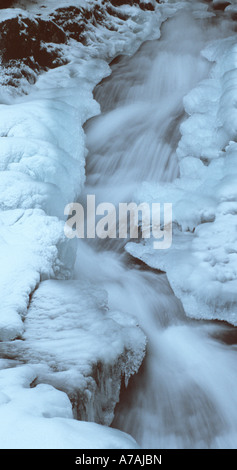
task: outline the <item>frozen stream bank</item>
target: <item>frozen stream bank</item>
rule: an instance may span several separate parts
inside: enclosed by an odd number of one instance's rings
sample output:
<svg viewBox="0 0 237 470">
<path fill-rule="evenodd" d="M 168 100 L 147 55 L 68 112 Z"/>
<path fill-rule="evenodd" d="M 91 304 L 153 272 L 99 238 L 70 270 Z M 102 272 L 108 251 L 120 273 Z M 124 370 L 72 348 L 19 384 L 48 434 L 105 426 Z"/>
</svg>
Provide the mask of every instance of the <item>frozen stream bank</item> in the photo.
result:
<svg viewBox="0 0 237 470">
<path fill-rule="evenodd" d="M 105 286 L 109 294 L 109 306 L 134 314 L 148 337 L 148 352 L 141 370 L 130 382 L 129 387 L 122 392 L 113 425 L 133 435 L 143 448 L 190 448 L 235 447 L 237 435 L 236 391 L 237 387 L 236 346 L 231 344 L 225 344 L 224 340 L 235 331 L 230 327 L 215 323 L 189 320 L 185 315 L 181 305 L 170 289 L 165 275 L 146 270 L 145 265 L 138 265 L 123 253 L 121 242 L 104 240 L 84 244 L 78 258 L 78 277 L 92 279 L 95 283 Z M 196 20 L 188 13 L 182 12 L 163 26 L 161 40 L 152 42 L 147 42 L 132 59 L 121 58 L 112 65 L 112 75 L 95 89 L 95 98 L 101 103 L 102 115 L 89 121 L 86 127 L 89 154 L 87 162 L 87 184 L 85 194 L 96 194 L 97 201 L 130 202 L 138 192 L 142 182 L 154 184 L 159 181 L 172 182 L 180 172 L 175 151 L 180 138 L 179 127 L 182 121 L 186 119 L 183 106 L 183 97 L 210 73 L 210 63 L 199 55 L 206 42 L 220 36 L 218 21 L 206 20 Z M 225 26 L 220 34 L 225 35 Z"/>
</svg>

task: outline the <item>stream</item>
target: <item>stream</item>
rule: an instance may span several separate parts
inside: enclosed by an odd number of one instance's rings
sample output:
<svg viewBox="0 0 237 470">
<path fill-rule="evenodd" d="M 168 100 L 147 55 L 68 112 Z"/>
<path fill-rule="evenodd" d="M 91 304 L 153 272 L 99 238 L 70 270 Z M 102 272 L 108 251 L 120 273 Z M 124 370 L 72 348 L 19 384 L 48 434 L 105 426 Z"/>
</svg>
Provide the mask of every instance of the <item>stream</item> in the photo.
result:
<svg viewBox="0 0 237 470">
<path fill-rule="evenodd" d="M 221 322 L 197 321 L 187 318 L 180 302 L 174 295 L 165 274 L 153 270 L 132 258 L 125 252 L 124 247 L 128 240 L 114 239 L 80 240 L 75 272 L 76 279 L 86 279 L 107 290 L 109 308 L 128 312 L 133 315 L 147 336 L 147 354 L 139 373 L 130 380 L 128 387 L 123 387 L 112 426 L 131 434 L 142 448 L 150 449 L 183 448 L 207 448 L 236 447 L 237 429 L 237 357 L 235 328 Z M 153 183 L 159 181 L 169 182 L 178 177 L 179 169 L 175 151 L 180 137 L 179 126 L 186 117 L 183 107 L 183 97 L 210 73 L 210 64 L 200 56 L 200 52 L 208 40 L 215 39 L 225 35 L 225 23 L 220 28 L 219 19 L 195 19 L 188 10 L 163 23 L 161 34 L 161 40 L 145 42 L 133 57 L 118 57 L 111 65 L 112 74 L 98 85 L 94 91 L 95 99 L 101 104 L 101 115 L 89 120 L 85 126 L 89 153 L 87 159 L 87 181 L 81 201 L 85 201 L 87 195 L 95 194 L 97 204 L 105 201 L 115 204 L 132 201 L 134 193 L 144 181 Z"/>
</svg>

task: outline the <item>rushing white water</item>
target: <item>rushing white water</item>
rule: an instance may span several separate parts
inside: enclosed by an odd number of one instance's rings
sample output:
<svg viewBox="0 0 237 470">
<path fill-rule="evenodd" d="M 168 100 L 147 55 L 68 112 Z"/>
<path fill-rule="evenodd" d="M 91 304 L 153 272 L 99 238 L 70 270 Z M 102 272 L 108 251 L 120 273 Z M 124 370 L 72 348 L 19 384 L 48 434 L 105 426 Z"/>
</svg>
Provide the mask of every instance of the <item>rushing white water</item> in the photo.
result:
<svg viewBox="0 0 237 470">
<path fill-rule="evenodd" d="M 143 448 L 189 448 L 236 447 L 237 437 L 237 368 L 235 339 L 230 336 L 235 330 L 225 325 L 207 322 L 196 322 L 187 319 L 179 302 L 175 297 L 164 274 L 152 271 L 137 263 L 124 253 L 121 242 L 104 240 L 80 241 L 75 272 L 76 279 L 89 279 L 107 290 L 111 308 L 127 311 L 136 316 L 148 338 L 147 355 L 139 374 L 131 380 L 128 388 L 122 391 L 120 403 L 117 407 L 113 426 L 132 434 Z M 116 203 L 124 201 L 129 202 L 142 181 L 170 181 L 179 175 L 175 151 L 179 138 L 179 125 L 184 116 L 182 102 L 183 96 L 209 73 L 209 65 L 199 54 L 206 40 L 224 33 L 219 26 L 206 20 L 194 20 L 191 14 L 182 12 L 163 26 L 161 40 L 145 43 L 133 58 L 121 58 L 112 65 L 112 75 L 96 88 L 95 97 L 101 103 L 102 114 L 87 123 L 86 128 L 89 153 L 87 163 L 87 183 L 82 200 L 88 194 L 95 194 L 97 203 L 103 201 Z"/>
</svg>

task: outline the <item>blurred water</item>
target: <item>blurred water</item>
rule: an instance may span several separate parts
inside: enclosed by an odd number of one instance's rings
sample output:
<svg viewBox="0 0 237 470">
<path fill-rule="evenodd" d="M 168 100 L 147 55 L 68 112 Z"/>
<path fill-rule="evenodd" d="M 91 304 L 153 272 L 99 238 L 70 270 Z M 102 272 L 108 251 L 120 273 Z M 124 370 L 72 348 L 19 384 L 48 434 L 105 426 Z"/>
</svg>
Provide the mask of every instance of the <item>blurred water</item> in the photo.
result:
<svg viewBox="0 0 237 470">
<path fill-rule="evenodd" d="M 75 272 L 78 279 L 86 279 L 107 290 L 110 307 L 127 311 L 136 316 L 148 339 L 147 355 L 139 374 L 130 380 L 129 386 L 121 392 L 121 398 L 116 410 L 113 426 L 133 434 L 142 448 L 186 448 L 237 447 L 237 362 L 235 329 L 223 324 L 192 321 L 186 318 L 179 301 L 175 298 L 164 274 L 155 272 L 134 261 L 125 254 L 120 242 L 105 240 L 88 241 L 80 240 Z M 88 121 L 85 127 L 89 152 L 87 163 L 87 184 L 82 199 L 88 194 L 95 194 L 97 203 L 103 201 L 115 203 L 132 200 L 132 195 L 143 181 L 171 181 L 178 176 L 178 166 L 175 151 L 179 138 L 179 125 L 185 117 L 182 102 L 183 96 L 209 73 L 209 65 L 199 54 L 207 40 L 222 34 L 214 22 L 194 20 L 191 14 L 182 12 L 164 24 L 160 41 L 146 42 L 133 58 L 120 57 L 112 65 L 112 75 L 96 88 L 95 97 L 101 105 L 102 115 Z"/>
</svg>

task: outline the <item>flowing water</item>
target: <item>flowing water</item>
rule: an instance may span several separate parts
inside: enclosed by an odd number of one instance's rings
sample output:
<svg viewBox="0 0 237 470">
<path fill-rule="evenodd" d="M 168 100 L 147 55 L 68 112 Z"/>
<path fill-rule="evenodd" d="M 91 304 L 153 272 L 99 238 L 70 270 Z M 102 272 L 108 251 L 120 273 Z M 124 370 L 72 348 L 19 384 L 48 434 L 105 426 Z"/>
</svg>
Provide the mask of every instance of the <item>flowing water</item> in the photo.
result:
<svg viewBox="0 0 237 470">
<path fill-rule="evenodd" d="M 123 388 L 112 425 L 133 435 L 142 448 L 188 448 L 235 447 L 237 442 L 237 360 L 235 329 L 227 325 L 210 322 L 193 321 L 186 317 L 180 303 L 173 293 L 164 273 L 156 272 L 130 258 L 125 252 L 121 240 L 80 240 L 76 268 L 76 278 L 87 279 L 107 290 L 110 307 L 129 312 L 137 318 L 148 339 L 146 358 L 138 374 L 131 379 L 127 388 Z M 175 151 L 180 136 L 179 127 L 185 116 L 182 103 L 184 95 L 209 73 L 209 64 L 199 55 L 206 41 L 224 35 L 224 26 L 212 20 L 195 20 L 189 12 L 182 12 L 163 24 L 161 40 L 146 42 L 132 58 L 120 57 L 111 64 L 112 74 L 95 89 L 95 98 L 101 105 L 102 114 L 88 121 L 85 127 L 89 152 L 87 163 L 87 183 L 82 200 L 89 194 L 96 194 L 96 202 L 130 202 L 142 182 L 171 181 L 178 176 L 179 172 Z"/>
</svg>

